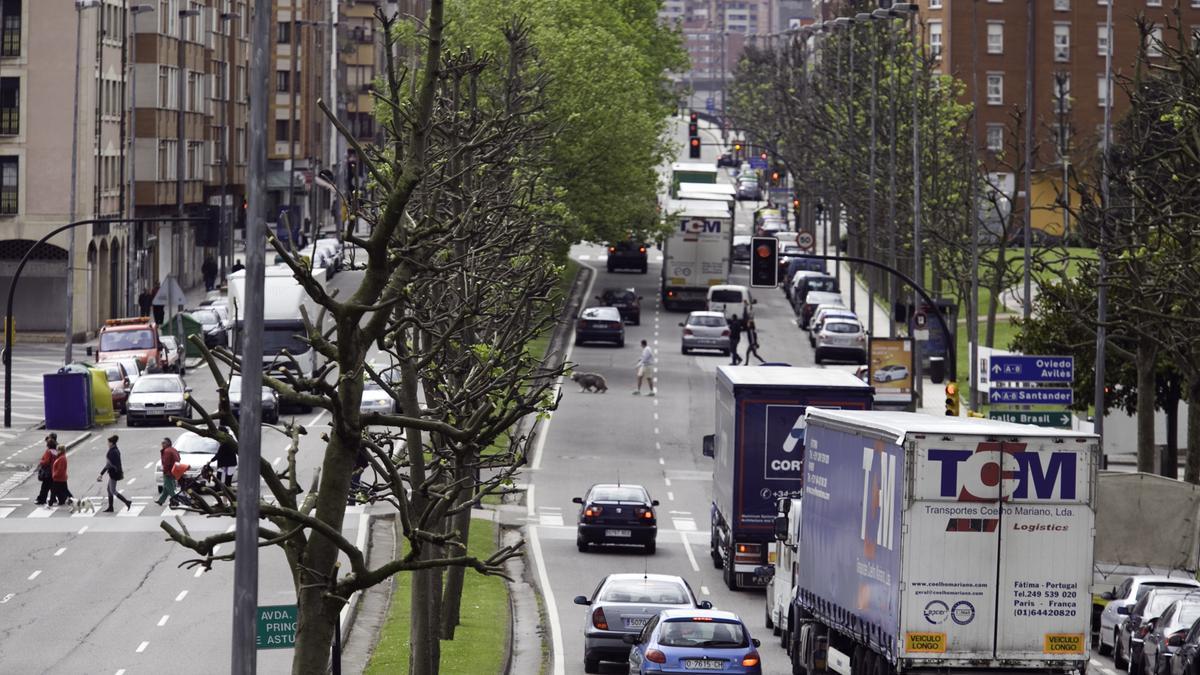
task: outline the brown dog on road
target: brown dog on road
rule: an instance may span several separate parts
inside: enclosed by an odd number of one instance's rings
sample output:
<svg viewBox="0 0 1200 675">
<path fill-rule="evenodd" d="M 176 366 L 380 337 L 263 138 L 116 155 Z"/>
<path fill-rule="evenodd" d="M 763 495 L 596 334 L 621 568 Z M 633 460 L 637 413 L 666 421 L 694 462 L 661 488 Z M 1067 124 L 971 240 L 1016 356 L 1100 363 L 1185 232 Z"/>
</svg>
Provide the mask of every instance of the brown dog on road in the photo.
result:
<svg viewBox="0 0 1200 675">
<path fill-rule="evenodd" d="M 587 391 L 591 391 L 595 393 L 604 393 L 608 389 L 605 378 L 601 375 L 593 373 L 581 373 L 577 372 L 572 374 L 571 379 L 581 386 L 581 392 Z"/>
</svg>

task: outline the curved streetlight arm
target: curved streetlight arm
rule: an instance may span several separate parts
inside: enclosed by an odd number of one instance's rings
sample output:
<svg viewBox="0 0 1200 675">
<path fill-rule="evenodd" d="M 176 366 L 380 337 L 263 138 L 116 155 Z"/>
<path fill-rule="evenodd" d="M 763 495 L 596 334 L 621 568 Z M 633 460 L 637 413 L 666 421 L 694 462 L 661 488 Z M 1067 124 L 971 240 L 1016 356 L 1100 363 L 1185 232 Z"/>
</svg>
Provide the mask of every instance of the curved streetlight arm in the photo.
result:
<svg viewBox="0 0 1200 675">
<path fill-rule="evenodd" d="M 55 236 L 70 229 L 86 225 L 122 223 L 145 223 L 154 222 L 161 223 L 206 221 L 206 218 L 188 217 L 144 217 L 142 218 L 106 218 L 77 221 L 55 228 L 36 242 L 25 252 L 14 273 L 8 290 L 5 313 L 4 342 L 2 358 L 5 370 L 4 379 L 4 428 L 11 428 L 12 407 L 11 403 L 12 391 L 12 349 L 15 339 L 15 323 L 13 315 L 15 292 L 21 273 L 35 250 Z M 67 271 L 67 284 L 73 283 L 72 270 Z"/>
</svg>

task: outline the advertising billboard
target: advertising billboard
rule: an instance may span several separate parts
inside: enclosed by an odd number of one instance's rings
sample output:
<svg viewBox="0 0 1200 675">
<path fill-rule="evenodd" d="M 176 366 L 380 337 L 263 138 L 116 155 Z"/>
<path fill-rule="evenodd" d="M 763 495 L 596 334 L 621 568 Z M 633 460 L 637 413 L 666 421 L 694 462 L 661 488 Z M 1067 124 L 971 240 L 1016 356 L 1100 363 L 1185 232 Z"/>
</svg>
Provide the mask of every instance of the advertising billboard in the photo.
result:
<svg viewBox="0 0 1200 675">
<path fill-rule="evenodd" d="M 871 338 L 869 345 L 869 384 L 875 388 L 875 403 L 886 403 L 909 404 L 913 399 L 914 392 L 913 373 L 914 368 L 912 342 L 911 338 Z"/>
</svg>

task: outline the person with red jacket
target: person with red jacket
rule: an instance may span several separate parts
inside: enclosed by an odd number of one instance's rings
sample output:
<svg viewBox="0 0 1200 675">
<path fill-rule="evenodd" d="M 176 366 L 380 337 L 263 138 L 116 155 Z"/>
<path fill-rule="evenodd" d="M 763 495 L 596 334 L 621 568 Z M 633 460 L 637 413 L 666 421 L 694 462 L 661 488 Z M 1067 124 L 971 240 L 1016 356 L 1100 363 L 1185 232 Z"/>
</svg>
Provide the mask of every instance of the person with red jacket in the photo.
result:
<svg viewBox="0 0 1200 675">
<path fill-rule="evenodd" d="M 58 504 L 63 505 L 71 503 L 72 499 L 67 485 L 68 475 L 68 463 L 66 453 L 54 447 L 55 456 L 51 464 L 52 487 L 50 500 L 51 504 L 57 500 Z"/>
<path fill-rule="evenodd" d="M 47 498 L 51 493 L 52 484 L 51 467 L 54 457 L 52 450 L 57 448 L 56 434 L 50 434 L 45 439 L 46 448 L 39 462 L 37 474 L 41 487 L 35 502 L 38 506 L 47 504 Z"/>
<path fill-rule="evenodd" d="M 178 488 L 173 469 L 180 460 L 180 456 L 169 438 L 164 438 L 161 443 L 160 459 L 162 470 L 163 482 L 161 494 L 156 503 L 160 506 L 170 498 L 173 507 L 175 503 L 175 497 Z"/>
</svg>

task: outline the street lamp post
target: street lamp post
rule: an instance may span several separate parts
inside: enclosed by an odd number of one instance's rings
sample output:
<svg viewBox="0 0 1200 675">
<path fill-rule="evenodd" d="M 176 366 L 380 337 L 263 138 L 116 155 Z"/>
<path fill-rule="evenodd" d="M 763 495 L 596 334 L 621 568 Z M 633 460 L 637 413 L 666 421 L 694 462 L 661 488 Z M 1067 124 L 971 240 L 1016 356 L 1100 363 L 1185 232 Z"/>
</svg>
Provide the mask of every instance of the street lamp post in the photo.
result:
<svg viewBox="0 0 1200 675">
<path fill-rule="evenodd" d="M 870 123 L 868 156 L 869 160 L 868 177 L 868 206 L 867 241 L 875 242 L 876 215 L 876 182 L 875 177 L 877 146 L 877 68 L 878 64 L 877 39 L 874 28 L 870 23 L 872 17 L 870 13 L 863 12 L 855 15 L 855 22 L 867 26 L 869 31 L 870 49 L 870 109 L 869 113 Z M 875 280 L 877 275 L 873 269 L 864 270 L 867 284 L 868 310 L 868 334 L 874 335 Z M 868 251 L 875 247 L 871 246 Z"/>
<path fill-rule="evenodd" d="M 234 20 L 240 18 L 237 12 L 225 12 L 218 15 L 225 28 L 226 42 L 224 91 L 219 94 L 224 97 L 221 102 L 223 137 L 220 149 L 222 165 L 222 176 L 219 238 L 225 254 L 220 256 L 221 276 L 225 277 L 232 266 L 233 254 L 233 224 L 231 202 L 229 193 L 231 173 L 230 167 L 233 96 L 235 68 L 234 64 L 235 42 L 234 36 L 235 28 Z"/>
<path fill-rule="evenodd" d="M 1099 437 L 1102 449 L 1105 407 L 1107 295 L 1107 273 L 1106 250 L 1108 222 L 1110 206 L 1110 188 L 1109 183 L 1111 167 L 1109 158 L 1112 129 L 1111 112 L 1114 95 L 1112 84 L 1112 57 L 1114 48 L 1112 14 L 1112 1 L 1106 7 L 1105 95 L 1102 146 L 1102 195 L 1103 205 L 1097 250 L 1098 256 L 1096 352 L 1094 393 L 1094 421 L 1093 432 Z M 1102 468 L 1107 468 L 1107 457 L 1101 453 Z"/>
<path fill-rule="evenodd" d="M 854 56 L 855 46 L 854 41 L 853 20 L 848 17 L 838 17 L 832 22 L 835 28 L 847 29 L 848 59 L 848 82 L 846 143 L 848 147 L 852 143 L 855 114 L 854 109 Z M 853 267 L 848 265 L 848 284 L 850 288 L 850 312 L 856 312 L 856 294 L 854 290 L 855 279 Z M 835 272 L 840 283 L 840 263 L 835 263 Z M 835 250 L 840 251 L 840 239 L 835 245 Z M 835 207 L 840 213 L 841 205 L 840 201 Z M 847 223 L 847 235 L 849 235 L 849 223 Z M 840 58 L 838 64 L 840 68 Z M 840 81 L 840 72 L 838 77 Z"/>
<path fill-rule="evenodd" d="M 75 221 L 77 216 L 77 173 L 78 167 L 79 85 L 82 33 L 82 10 L 100 5 L 99 0 L 75 0 L 76 16 L 76 34 L 73 97 L 71 158 L 69 192 L 69 209 L 71 221 Z M 76 238 L 74 229 L 70 229 L 68 240 L 65 343 L 64 363 L 69 363 L 73 360 L 74 282 Z M 10 325 L 12 319 L 8 317 Z"/>
</svg>

